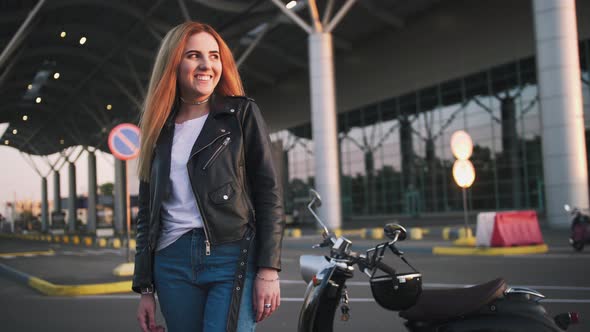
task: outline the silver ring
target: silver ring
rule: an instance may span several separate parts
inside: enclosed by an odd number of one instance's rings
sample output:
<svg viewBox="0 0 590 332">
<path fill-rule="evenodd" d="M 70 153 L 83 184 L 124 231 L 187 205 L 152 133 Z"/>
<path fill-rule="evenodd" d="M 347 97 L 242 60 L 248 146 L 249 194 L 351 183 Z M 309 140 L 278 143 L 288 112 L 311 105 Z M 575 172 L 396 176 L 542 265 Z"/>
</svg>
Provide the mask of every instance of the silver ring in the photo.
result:
<svg viewBox="0 0 590 332">
<path fill-rule="evenodd" d="M 269 303 L 265 303 L 267 304 L 264 304 L 265 309 L 270 309 L 271 308 L 271 304 Z"/>
</svg>

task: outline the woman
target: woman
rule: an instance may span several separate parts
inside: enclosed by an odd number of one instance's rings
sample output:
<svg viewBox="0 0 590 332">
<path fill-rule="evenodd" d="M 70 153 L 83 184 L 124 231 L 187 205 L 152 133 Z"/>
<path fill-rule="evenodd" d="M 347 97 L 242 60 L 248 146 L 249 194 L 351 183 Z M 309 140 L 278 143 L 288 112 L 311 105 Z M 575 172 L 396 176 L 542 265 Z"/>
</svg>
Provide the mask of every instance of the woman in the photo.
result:
<svg viewBox="0 0 590 332">
<path fill-rule="evenodd" d="M 141 294 L 137 317 L 143 331 L 162 330 L 155 322 L 155 291 L 157 294 L 169 331 L 253 331 L 256 323 L 268 317 L 280 306 L 280 293 L 278 277 L 283 227 L 281 195 L 277 174 L 272 162 L 271 145 L 265 123 L 255 102 L 245 96 L 235 63 L 228 46 L 211 26 L 195 22 L 186 22 L 174 28 L 164 37 L 155 62 L 140 124 L 142 132 L 138 171 L 140 179 L 135 268 L 133 290 Z"/>
</svg>

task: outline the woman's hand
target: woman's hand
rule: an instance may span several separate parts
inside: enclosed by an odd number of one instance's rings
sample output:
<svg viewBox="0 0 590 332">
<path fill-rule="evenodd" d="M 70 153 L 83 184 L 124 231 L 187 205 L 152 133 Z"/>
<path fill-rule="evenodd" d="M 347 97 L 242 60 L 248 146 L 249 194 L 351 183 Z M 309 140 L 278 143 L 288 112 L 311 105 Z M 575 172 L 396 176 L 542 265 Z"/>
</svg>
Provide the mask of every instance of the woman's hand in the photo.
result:
<svg viewBox="0 0 590 332">
<path fill-rule="evenodd" d="M 280 287 L 278 274 L 277 270 L 270 268 L 259 268 L 257 275 L 255 276 L 253 294 L 253 305 L 257 323 L 269 317 L 280 305 Z"/>
<path fill-rule="evenodd" d="M 156 325 L 155 321 L 155 317 L 156 305 L 155 298 L 153 294 L 142 294 L 141 297 L 137 313 L 137 319 L 143 332 L 163 332 L 165 331 L 164 327 L 160 325 Z"/>
</svg>

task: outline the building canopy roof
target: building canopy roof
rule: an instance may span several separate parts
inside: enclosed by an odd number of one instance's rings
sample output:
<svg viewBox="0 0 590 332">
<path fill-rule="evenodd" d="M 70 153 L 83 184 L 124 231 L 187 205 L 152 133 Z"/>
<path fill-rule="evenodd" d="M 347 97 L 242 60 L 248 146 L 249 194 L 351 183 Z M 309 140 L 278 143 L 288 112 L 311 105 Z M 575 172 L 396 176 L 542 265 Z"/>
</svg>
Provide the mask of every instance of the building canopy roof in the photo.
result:
<svg viewBox="0 0 590 332">
<path fill-rule="evenodd" d="M 133 0 L 115 1 L 93 0 L 0 0 L 0 101 L 0 123 L 10 123 L 0 142 L 34 155 L 48 155 L 76 145 L 92 146 L 108 152 L 106 141 L 109 131 L 118 124 L 124 122 L 138 123 L 141 105 L 157 49 L 164 34 L 172 27 L 188 19 L 205 22 L 216 28 L 228 43 L 238 61 L 243 61 L 239 69 L 249 95 L 256 95 L 256 91 L 273 88 L 277 82 L 287 79 L 291 75 L 308 71 L 307 33 L 295 24 L 270 0 Z M 402 29 L 407 22 L 438 2 L 434 0 L 403 0 L 393 1 L 357 0 L 352 9 L 333 31 L 335 55 L 350 51 L 381 32 Z M 346 1 L 317 0 L 320 16 L 329 11 L 333 17 Z M 311 22 L 307 1 L 300 1 L 293 10 L 306 22 Z"/>
</svg>

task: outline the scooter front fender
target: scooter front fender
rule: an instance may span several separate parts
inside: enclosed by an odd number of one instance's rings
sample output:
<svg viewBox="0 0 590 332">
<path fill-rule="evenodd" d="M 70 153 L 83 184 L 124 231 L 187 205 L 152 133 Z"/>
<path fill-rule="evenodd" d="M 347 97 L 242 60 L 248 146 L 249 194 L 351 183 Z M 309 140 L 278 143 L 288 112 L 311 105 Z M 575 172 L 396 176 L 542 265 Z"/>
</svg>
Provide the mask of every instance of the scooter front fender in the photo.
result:
<svg viewBox="0 0 590 332">
<path fill-rule="evenodd" d="M 303 332 L 333 332 L 333 323 L 335 312 L 339 304 L 342 291 L 346 278 L 338 278 L 338 269 L 335 265 L 331 264 L 317 273 L 315 279 L 309 282 L 307 288 L 299 316 L 298 331 Z"/>
</svg>

